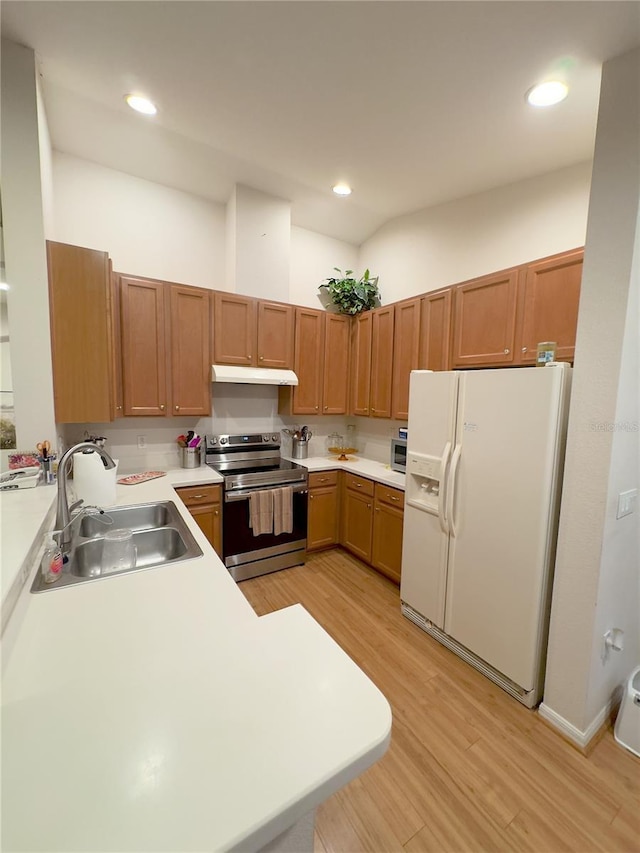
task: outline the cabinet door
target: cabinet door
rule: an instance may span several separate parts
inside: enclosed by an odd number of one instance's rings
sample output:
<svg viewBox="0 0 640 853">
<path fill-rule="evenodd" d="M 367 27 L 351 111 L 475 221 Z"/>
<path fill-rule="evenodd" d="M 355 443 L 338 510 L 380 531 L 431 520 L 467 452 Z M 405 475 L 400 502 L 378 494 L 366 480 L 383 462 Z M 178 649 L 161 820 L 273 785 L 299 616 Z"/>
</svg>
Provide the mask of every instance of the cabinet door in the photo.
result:
<svg viewBox="0 0 640 853">
<path fill-rule="evenodd" d="M 400 584 L 402 556 L 403 518 L 404 514 L 402 509 L 387 505 L 386 503 L 376 499 L 374 513 L 374 524 L 372 558 L 372 566 L 395 582 Z"/>
<path fill-rule="evenodd" d="M 323 406 L 322 410 L 324 414 L 346 414 L 348 407 L 349 369 L 350 318 L 343 315 L 326 314 L 325 321 L 323 387 Z"/>
<path fill-rule="evenodd" d="M 354 415 L 369 416 L 371 377 L 372 334 L 372 312 L 368 311 L 356 316 L 352 329 L 351 358 L 351 408 Z"/>
<path fill-rule="evenodd" d="M 295 308 L 295 346 L 294 369 L 298 377 L 299 384 L 293 390 L 292 414 L 319 414 L 321 410 L 321 401 L 323 377 L 324 312 L 305 308 Z"/>
<path fill-rule="evenodd" d="M 374 417 L 391 418 L 392 379 L 393 373 L 394 319 L 394 305 L 376 309 L 373 313 L 371 368 L 370 413 Z"/>
<path fill-rule="evenodd" d="M 410 371 L 418 368 L 420 335 L 420 299 L 395 304 L 393 370 L 392 411 L 393 419 L 408 420 L 409 384 Z"/>
<path fill-rule="evenodd" d="M 292 368 L 294 353 L 294 307 L 289 305 L 259 301 L 258 310 L 257 366 L 281 369 Z"/>
<path fill-rule="evenodd" d="M 188 510 L 218 555 L 222 556 L 222 538 L 221 515 L 220 504 L 191 508 Z"/>
<path fill-rule="evenodd" d="M 342 545 L 365 562 L 371 562 L 373 518 L 373 498 L 350 489 L 344 489 Z"/>
<path fill-rule="evenodd" d="M 517 291 L 517 270 L 510 270 L 500 274 L 487 276 L 454 287 L 454 328 L 453 367 L 482 366 L 508 364 L 514 361 Z"/>
<path fill-rule="evenodd" d="M 559 256 L 528 265 L 523 272 L 524 282 L 524 307 L 521 340 L 521 359 L 523 363 L 535 363 L 538 342 L 553 341 L 557 342 L 556 359 L 561 360 L 572 360 L 574 356 L 583 259 L 583 250 L 576 250 Z"/>
<path fill-rule="evenodd" d="M 111 286 L 108 253 L 48 241 L 47 248 L 54 398 L 56 421 L 60 423 L 105 422 L 113 420 L 115 413 L 115 394 Z"/>
<path fill-rule="evenodd" d="M 124 404 L 122 370 L 122 334 L 121 330 L 120 279 L 117 273 L 111 271 L 110 276 L 111 311 L 113 343 L 112 354 L 112 371 L 114 379 L 115 418 L 124 416 Z"/>
<path fill-rule="evenodd" d="M 145 279 L 121 276 L 120 283 L 123 394 L 124 400 L 124 414 L 128 416 L 163 416 L 167 414 L 167 373 L 166 340 L 167 334 L 165 300 L 166 287 L 163 283 Z"/>
<path fill-rule="evenodd" d="M 309 501 L 307 547 L 310 550 L 333 546 L 338 543 L 338 489 L 336 485 L 327 486 L 309 489 Z"/>
<path fill-rule="evenodd" d="M 425 295 L 421 300 L 421 325 L 420 338 L 419 369 L 438 370 L 450 370 L 450 343 L 451 321 L 452 289 L 448 289 Z"/>
<path fill-rule="evenodd" d="M 256 343 L 256 299 L 215 291 L 214 296 L 214 363 L 248 366 L 252 366 L 257 362 Z"/>
<path fill-rule="evenodd" d="M 209 415 L 211 410 L 210 367 L 210 292 L 202 289 L 177 286 L 170 286 L 171 320 L 171 340 L 172 414 L 177 415 Z"/>
</svg>

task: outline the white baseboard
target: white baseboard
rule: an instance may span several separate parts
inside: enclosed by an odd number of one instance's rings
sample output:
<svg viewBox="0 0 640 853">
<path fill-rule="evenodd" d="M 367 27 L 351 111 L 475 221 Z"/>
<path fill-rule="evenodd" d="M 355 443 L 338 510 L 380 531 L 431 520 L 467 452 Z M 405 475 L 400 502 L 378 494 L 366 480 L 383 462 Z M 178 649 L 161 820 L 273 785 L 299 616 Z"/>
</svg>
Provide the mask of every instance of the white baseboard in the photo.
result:
<svg viewBox="0 0 640 853">
<path fill-rule="evenodd" d="M 543 718 L 552 726 L 581 748 L 584 749 L 610 716 L 612 708 L 612 701 L 608 701 L 605 705 L 585 730 L 580 730 L 543 702 L 539 706 L 538 711 Z"/>
</svg>

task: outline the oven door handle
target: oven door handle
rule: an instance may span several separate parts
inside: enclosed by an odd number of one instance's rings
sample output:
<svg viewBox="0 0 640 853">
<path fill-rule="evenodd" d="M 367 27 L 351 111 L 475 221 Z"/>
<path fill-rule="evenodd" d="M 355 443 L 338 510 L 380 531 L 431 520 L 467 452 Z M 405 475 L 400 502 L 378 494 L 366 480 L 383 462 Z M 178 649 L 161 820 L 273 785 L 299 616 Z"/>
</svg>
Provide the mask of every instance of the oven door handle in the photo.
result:
<svg viewBox="0 0 640 853">
<path fill-rule="evenodd" d="M 254 492 L 263 491 L 270 489 L 284 488 L 286 485 L 277 486 L 273 485 L 260 489 L 250 489 L 226 492 L 224 499 L 226 503 L 249 499 L 250 495 Z M 300 483 L 291 486 L 294 493 L 306 494 L 308 491 L 308 485 L 305 483 Z"/>
</svg>

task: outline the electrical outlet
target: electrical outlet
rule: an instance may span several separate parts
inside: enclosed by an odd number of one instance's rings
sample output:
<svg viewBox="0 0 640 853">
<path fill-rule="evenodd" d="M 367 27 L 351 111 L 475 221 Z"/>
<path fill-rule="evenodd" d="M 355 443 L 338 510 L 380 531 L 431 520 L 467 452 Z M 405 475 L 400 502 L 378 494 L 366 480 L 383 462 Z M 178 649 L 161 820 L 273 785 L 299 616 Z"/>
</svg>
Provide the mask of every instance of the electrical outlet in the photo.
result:
<svg viewBox="0 0 640 853">
<path fill-rule="evenodd" d="M 618 519 L 631 514 L 636 511 L 638 491 L 637 489 L 633 489 L 619 493 L 617 512 L 616 516 Z"/>
<path fill-rule="evenodd" d="M 137 438 L 137 445 L 138 449 L 146 449 L 147 445 L 146 440 L 146 436 L 144 435 L 138 435 Z"/>
</svg>

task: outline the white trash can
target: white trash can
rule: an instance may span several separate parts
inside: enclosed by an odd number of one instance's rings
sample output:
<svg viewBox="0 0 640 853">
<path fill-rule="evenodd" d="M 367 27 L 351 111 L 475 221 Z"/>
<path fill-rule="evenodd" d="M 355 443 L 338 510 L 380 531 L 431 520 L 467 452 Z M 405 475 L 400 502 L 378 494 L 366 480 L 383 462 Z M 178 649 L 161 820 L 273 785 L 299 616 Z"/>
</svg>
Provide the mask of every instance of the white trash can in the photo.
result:
<svg viewBox="0 0 640 853">
<path fill-rule="evenodd" d="M 640 665 L 633 670 L 625 686 L 624 693 L 614 728 L 614 737 L 618 743 L 636 755 L 640 757 Z"/>
</svg>

